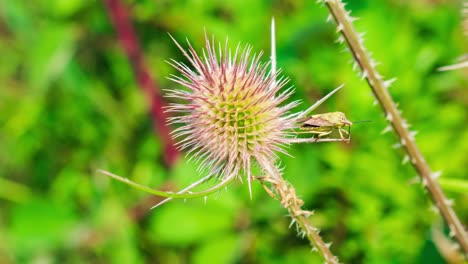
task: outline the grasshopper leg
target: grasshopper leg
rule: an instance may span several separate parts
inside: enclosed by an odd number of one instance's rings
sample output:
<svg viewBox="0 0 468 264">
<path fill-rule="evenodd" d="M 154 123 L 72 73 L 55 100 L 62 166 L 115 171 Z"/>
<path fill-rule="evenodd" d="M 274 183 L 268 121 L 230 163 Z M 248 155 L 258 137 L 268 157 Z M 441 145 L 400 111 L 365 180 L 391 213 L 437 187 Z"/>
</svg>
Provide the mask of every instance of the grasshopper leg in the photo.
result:
<svg viewBox="0 0 468 264">
<path fill-rule="evenodd" d="M 344 129 L 340 127 L 338 130 L 340 137 L 342 140 L 347 141 L 349 142 L 350 140 L 350 133 Z M 347 137 L 346 137 L 342 134 L 344 133 Z"/>
<path fill-rule="evenodd" d="M 332 131 L 325 131 L 323 132 L 316 132 L 317 135 L 316 140 L 317 141 L 321 138 L 322 138 L 332 133 Z"/>
</svg>

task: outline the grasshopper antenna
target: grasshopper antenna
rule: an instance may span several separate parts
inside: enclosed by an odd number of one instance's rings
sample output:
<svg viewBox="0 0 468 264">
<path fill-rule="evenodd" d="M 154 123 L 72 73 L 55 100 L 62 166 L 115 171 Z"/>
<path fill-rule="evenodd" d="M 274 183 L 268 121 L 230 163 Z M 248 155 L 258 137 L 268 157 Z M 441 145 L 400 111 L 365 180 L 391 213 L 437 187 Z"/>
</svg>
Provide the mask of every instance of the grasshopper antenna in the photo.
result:
<svg viewBox="0 0 468 264">
<path fill-rule="evenodd" d="M 341 85 L 322 98 L 306 110 L 303 112 L 299 114 L 297 118 L 302 118 L 307 115 L 314 110 L 324 102 L 330 97 L 344 86 L 344 84 Z"/>
<path fill-rule="evenodd" d="M 353 124 L 360 123 L 364 123 L 373 122 L 370 120 L 361 120 L 359 121 L 352 121 Z"/>
</svg>

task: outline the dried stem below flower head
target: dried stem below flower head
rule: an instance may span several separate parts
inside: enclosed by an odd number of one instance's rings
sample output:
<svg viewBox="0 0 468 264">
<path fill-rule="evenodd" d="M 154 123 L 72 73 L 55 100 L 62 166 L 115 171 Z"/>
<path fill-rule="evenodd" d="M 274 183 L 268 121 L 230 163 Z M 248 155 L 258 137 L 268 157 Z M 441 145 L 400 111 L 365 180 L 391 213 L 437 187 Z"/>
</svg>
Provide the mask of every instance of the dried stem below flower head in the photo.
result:
<svg viewBox="0 0 468 264">
<path fill-rule="evenodd" d="M 302 209 L 303 201 L 296 196 L 295 188 L 286 182 L 282 177 L 278 168 L 269 161 L 264 160 L 259 162 L 265 171 L 265 176 L 256 178 L 262 185 L 267 193 L 272 197 L 280 201 L 283 207 L 287 209 L 292 220 L 291 225 L 296 224 L 297 232 L 303 237 L 307 238 L 313 250 L 318 252 L 322 256 L 326 263 L 335 264 L 339 263 L 338 258 L 334 256 L 330 249 L 331 243 L 325 243 L 319 234 L 319 230 L 312 225 L 309 219 L 313 212 L 304 210 Z"/>
</svg>

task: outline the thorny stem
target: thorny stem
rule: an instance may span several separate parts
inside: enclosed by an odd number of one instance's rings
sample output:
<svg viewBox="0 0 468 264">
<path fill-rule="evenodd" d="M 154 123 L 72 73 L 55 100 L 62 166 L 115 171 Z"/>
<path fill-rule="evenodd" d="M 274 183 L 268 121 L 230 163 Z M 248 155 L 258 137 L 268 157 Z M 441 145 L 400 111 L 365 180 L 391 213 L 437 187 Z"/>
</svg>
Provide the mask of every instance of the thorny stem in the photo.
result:
<svg viewBox="0 0 468 264">
<path fill-rule="evenodd" d="M 259 160 L 259 162 L 267 174 L 263 177 L 257 177 L 256 179 L 260 181 L 266 192 L 272 197 L 280 201 L 283 207 L 287 209 L 292 220 L 291 225 L 295 223 L 298 231 L 301 236 L 307 237 L 313 250 L 317 250 L 327 263 L 332 264 L 338 264 L 338 258 L 329 250 L 330 244 L 325 243 L 319 234 L 318 229 L 313 226 L 309 220 L 309 216 L 314 212 L 303 210 L 301 208 L 304 202 L 296 196 L 294 187 L 287 183 L 282 177 L 278 168 L 269 161 Z"/>
<path fill-rule="evenodd" d="M 432 172 L 416 144 L 414 140 L 414 136 L 408 129 L 408 125 L 401 116 L 387 89 L 390 84 L 383 81 L 368 53 L 363 46 L 362 40 L 356 31 L 352 23 L 352 20 L 345 8 L 343 3 L 339 0 L 323 0 L 338 26 L 338 30 L 344 38 L 355 60 L 359 66 L 365 78 L 384 111 L 388 120 L 399 137 L 401 144 L 405 149 L 414 167 L 420 176 L 424 185 L 449 227 L 461 246 L 466 257 L 468 257 L 468 238 L 463 226 L 460 221 L 443 192 L 437 181 L 438 173 Z"/>
</svg>

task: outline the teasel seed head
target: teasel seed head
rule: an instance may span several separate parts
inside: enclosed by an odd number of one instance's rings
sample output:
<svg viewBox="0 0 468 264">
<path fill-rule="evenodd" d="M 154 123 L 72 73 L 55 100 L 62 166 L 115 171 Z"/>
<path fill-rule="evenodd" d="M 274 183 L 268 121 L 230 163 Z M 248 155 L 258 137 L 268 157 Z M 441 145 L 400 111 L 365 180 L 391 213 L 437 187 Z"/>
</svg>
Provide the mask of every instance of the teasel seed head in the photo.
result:
<svg viewBox="0 0 468 264">
<path fill-rule="evenodd" d="M 247 177 L 250 192 L 251 170 L 252 163 L 276 160 L 276 152 L 285 152 L 284 147 L 289 144 L 291 130 L 297 126 L 293 115 L 288 111 L 295 106 L 296 102 L 283 104 L 293 91 L 291 88 L 280 91 L 287 84 L 287 79 L 283 78 L 277 79 L 278 72 L 269 72 L 269 63 L 260 62 L 262 53 L 252 55 L 252 49 L 249 45 L 242 49 L 239 44 L 233 54 L 229 48 L 227 39 L 223 48 L 220 42 L 217 52 L 213 38 L 211 42 L 205 35 L 206 46 L 200 57 L 187 40 L 188 50 L 184 49 L 174 40 L 177 45 L 189 62 L 190 66 L 175 60 L 168 62 L 180 72 L 181 76 L 172 75 L 170 79 L 182 85 L 185 88 L 169 90 L 167 96 L 186 103 L 173 103 L 167 108 L 173 117 L 169 118 L 169 123 L 179 125 L 173 132 L 174 138 L 178 139 L 178 147 L 187 150 L 200 164 L 201 169 L 207 168 L 212 177 L 230 178 L 241 176 Z"/>
</svg>

